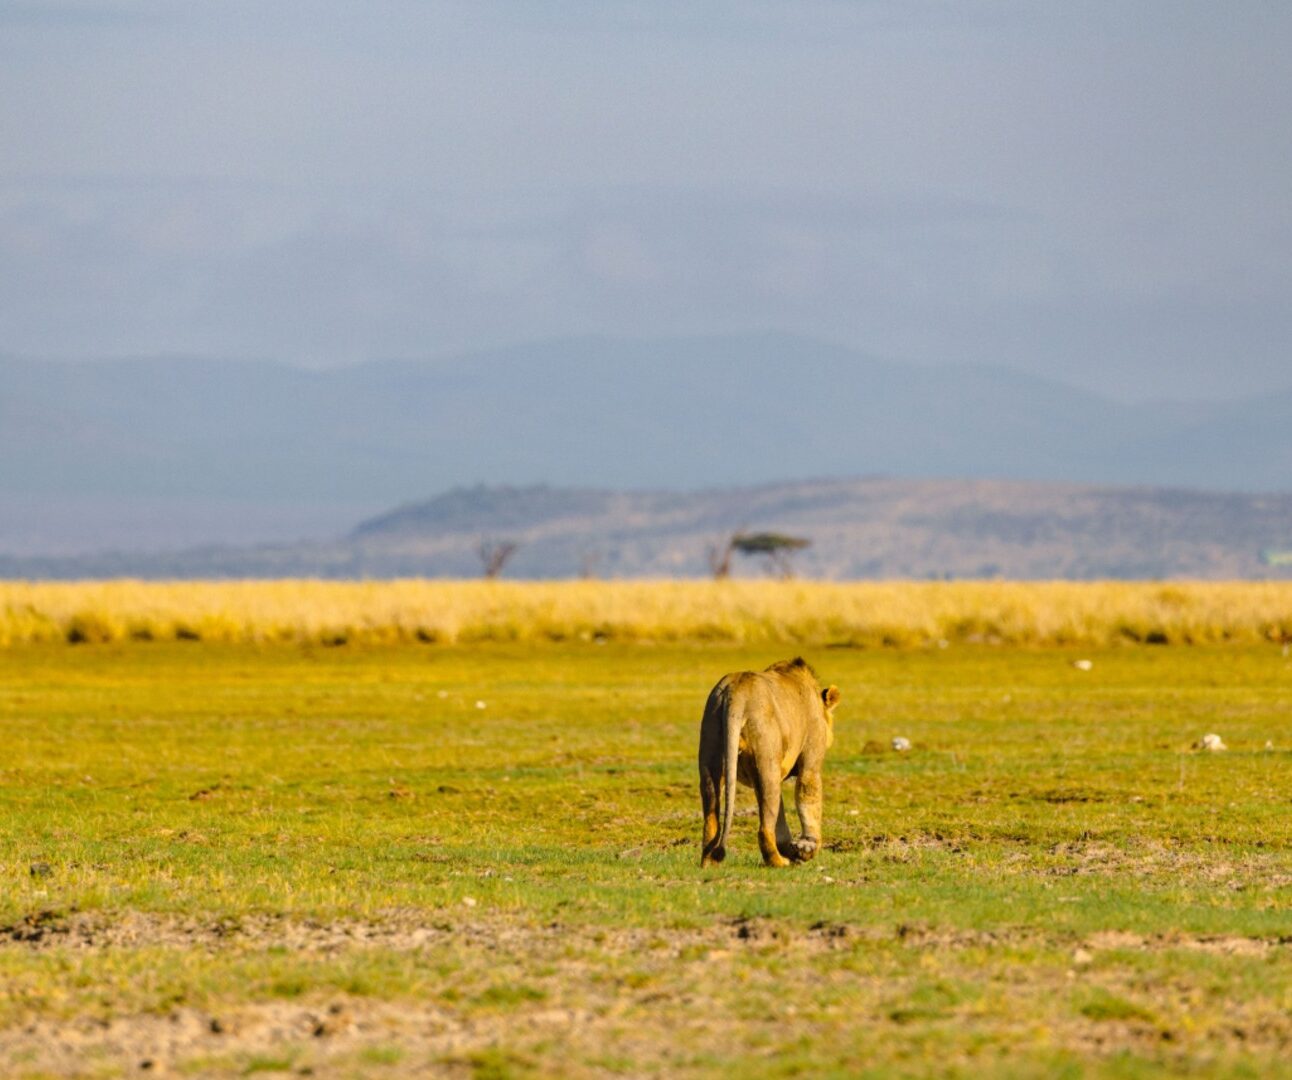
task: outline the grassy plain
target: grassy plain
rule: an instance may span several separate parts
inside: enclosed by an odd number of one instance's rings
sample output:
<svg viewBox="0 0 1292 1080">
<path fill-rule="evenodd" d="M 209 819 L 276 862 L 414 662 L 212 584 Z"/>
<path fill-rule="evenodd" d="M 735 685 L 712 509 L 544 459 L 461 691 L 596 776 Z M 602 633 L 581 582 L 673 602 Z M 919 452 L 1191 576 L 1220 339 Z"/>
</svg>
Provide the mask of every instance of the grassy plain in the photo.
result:
<svg viewBox="0 0 1292 1080">
<path fill-rule="evenodd" d="M 1024 648 L 982 644 L 900 649 L 804 648 L 805 655 L 844 693 L 826 774 L 825 849 L 814 863 L 778 872 L 760 866 L 746 791 L 726 864 L 701 872 L 694 752 L 703 698 L 719 674 L 784 657 L 781 645 L 684 644 L 272 645 L 129 641 L 94 645 L 22 645 L 0 650 L 0 1075 L 247 1074 L 518 1076 L 1275 1076 L 1292 1048 L 1292 664 L 1278 645 Z M 1214 730 L 1230 749 L 1205 755 L 1191 745 Z M 894 734 L 915 743 L 906 755 L 887 749 Z"/>
</svg>

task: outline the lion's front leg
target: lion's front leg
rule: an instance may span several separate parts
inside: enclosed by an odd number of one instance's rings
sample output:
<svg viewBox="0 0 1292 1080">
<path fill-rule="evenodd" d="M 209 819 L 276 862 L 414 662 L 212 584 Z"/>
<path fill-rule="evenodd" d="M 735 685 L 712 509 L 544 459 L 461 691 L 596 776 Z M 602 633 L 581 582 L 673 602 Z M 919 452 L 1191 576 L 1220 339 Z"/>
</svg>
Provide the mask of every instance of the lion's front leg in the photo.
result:
<svg viewBox="0 0 1292 1080">
<path fill-rule="evenodd" d="M 797 810 L 802 830 L 802 837 L 794 842 L 798 859 L 805 862 L 816 854 L 821 842 L 821 825 L 823 798 L 820 772 L 803 769 L 797 779 L 796 786 Z"/>
</svg>

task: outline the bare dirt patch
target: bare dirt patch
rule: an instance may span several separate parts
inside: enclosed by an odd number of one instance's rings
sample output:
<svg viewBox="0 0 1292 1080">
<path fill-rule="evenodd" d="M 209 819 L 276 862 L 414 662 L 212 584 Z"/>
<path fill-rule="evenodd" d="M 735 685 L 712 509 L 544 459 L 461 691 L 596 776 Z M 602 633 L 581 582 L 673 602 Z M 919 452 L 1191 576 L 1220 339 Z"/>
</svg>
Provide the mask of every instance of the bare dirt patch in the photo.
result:
<svg viewBox="0 0 1292 1080">
<path fill-rule="evenodd" d="M 531 988 L 534 994 L 411 999 L 311 991 L 295 1000 L 221 999 L 154 1012 L 65 1016 L 34 1014 L 0 1031 L 0 1073 L 75 1076 L 94 1068 L 155 1075 L 174 1069 L 195 1076 L 224 1076 L 272 1066 L 300 1073 L 467 1075 L 501 1055 L 542 1062 L 553 1044 L 566 1048 L 564 1076 L 592 1076 L 607 1052 L 633 1064 L 632 1075 L 685 1074 L 687 1047 L 703 1046 L 711 1053 L 741 1053 L 752 1021 L 734 1012 L 723 996 L 738 973 L 743 992 L 770 1002 L 810 1002 L 823 987 L 845 988 L 846 1016 L 837 1004 L 781 1016 L 784 1038 L 813 1037 L 822 1023 L 882 1025 L 901 1011 L 901 993 L 929 962 L 973 980 L 984 970 L 981 951 L 1033 948 L 1088 952 L 1075 977 L 1063 962 L 1040 965 L 1021 981 L 1014 975 L 995 985 L 1003 996 L 1022 995 L 1031 1003 L 1043 983 L 1046 998 L 1059 1002 L 1079 980 L 1104 980 L 1111 992 L 1137 993 L 1122 975 L 1092 966 L 1093 956 L 1111 950 L 1197 949 L 1230 956 L 1264 956 L 1289 947 L 1287 939 L 1098 932 L 1082 939 L 1053 937 L 1029 928 L 967 930 L 907 923 L 861 926 L 826 920 L 806 927 L 768 918 L 722 919 L 701 927 L 612 928 L 524 922 L 490 914 L 394 911 L 374 920 L 315 920 L 262 915 L 223 919 L 152 913 L 39 911 L 0 929 L 0 948 L 51 957 L 160 947 L 212 955 L 251 953 L 274 948 L 327 959 L 377 949 L 466 957 L 498 987 Z M 1177 1036 L 1166 1020 L 1083 1016 L 1060 1010 L 1050 1018 L 1057 1042 L 1096 1055 L 1156 1046 Z M 1282 1046 L 1292 1037 L 1291 1027 L 1259 1010 L 1233 1016 L 1246 1049 Z M 927 1016 L 917 1008 L 914 1023 L 954 1021 L 954 1007 Z M 866 956 L 888 958 L 890 968 L 853 964 Z"/>
<path fill-rule="evenodd" d="M 478 973 L 521 972 L 513 985 L 533 990 L 533 997 L 507 993 L 508 981 L 490 980 L 496 997 L 476 994 L 461 1001 L 391 999 L 335 993 L 298 1000 L 235 1000 L 133 1014 L 59 1017 L 36 1015 L 0 1031 L 0 1073 L 76 1076 L 92 1061 L 97 1067 L 155 1075 L 177 1068 L 189 1075 L 229 1075 L 269 1066 L 326 1073 L 381 1071 L 365 1055 L 423 1074 L 470 1075 L 483 1060 L 555 1043 L 569 1048 L 571 1062 L 594 1062 L 608 1049 L 639 1064 L 642 1074 L 668 1074 L 680 1045 L 740 1046 L 740 1022 L 714 1003 L 713 990 L 699 985 L 737 958 L 774 952 L 794 958 L 799 969 L 810 971 L 812 955 L 851 946 L 869 934 L 843 924 L 821 923 L 806 929 L 764 919 L 721 920 L 705 927 L 632 929 L 512 922 L 489 916 L 438 917 L 422 912 L 391 912 L 379 920 L 306 920 L 267 916 L 215 919 L 151 913 L 63 913 L 45 910 L 0 928 L 0 950 L 22 950 L 43 956 L 164 948 L 213 954 L 240 954 L 273 948 L 325 958 L 372 949 L 472 957 Z M 680 1043 L 672 1036 L 696 1022 L 692 1016 L 715 1017 Z M 564 1075 L 597 1075 L 596 1069 L 569 1063 Z"/>
<path fill-rule="evenodd" d="M 1179 949 L 1229 956 L 1266 956 L 1278 951 L 1292 953 L 1292 935 L 1260 938 L 1231 935 L 1191 935 L 1173 932 L 1148 935 L 1122 931 L 1103 931 L 1090 935 L 1084 944 L 1091 949 L 1147 951 Z"/>
<path fill-rule="evenodd" d="M 18 945 L 30 948 L 93 949 L 175 946 L 210 950 L 235 946 L 275 945 L 290 949 L 326 953 L 365 945 L 407 949 L 419 947 L 451 933 L 471 933 L 471 926 L 427 922 L 424 918 L 394 915 L 379 921 L 294 919 L 282 916 L 249 915 L 232 918 L 208 918 L 137 912 L 110 914 L 42 910 L 0 929 L 0 947 Z"/>
<path fill-rule="evenodd" d="M 437 1004 L 425 1002 L 385 1002 L 339 996 L 328 1002 L 304 1004 L 279 1002 L 246 1003 L 216 1011 L 177 1009 L 165 1015 L 135 1015 L 105 1020 L 38 1021 L 0 1033 L 0 1062 L 20 1063 L 29 1071 L 71 1076 L 82 1074 L 88 1062 L 156 1075 L 182 1065 L 187 1075 L 226 1075 L 273 1062 L 283 1067 L 274 1071 L 317 1071 L 332 1062 L 362 1059 L 364 1051 L 383 1050 L 398 1061 L 437 1063 L 450 1070 L 454 1060 L 504 1043 L 504 1039 L 521 1040 L 548 1036 L 563 1038 L 590 1021 L 590 1014 L 574 1009 L 536 1008 L 504 1016 L 466 1018 Z"/>
<path fill-rule="evenodd" d="M 1060 937 L 1027 927 L 964 929 L 899 922 L 890 927 L 823 920 L 804 928 L 775 919 L 752 917 L 719 920 L 704 927 L 628 928 L 573 927 L 557 922 L 534 924 L 484 916 L 475 917 L 417 912 L 387 912 L 378 920 L 315 920 L 276 915 L 248 915 L 235 918 L 210 918 L 130 911 L 122 913 L 39 911 L 0 928 L 0 948 L 93 950 L 150 947 L 200 948 L 207 951 L 269 947 L 325 955 L 351 949 L 382 948 L 404 951 L 429 948 L 447 942 L 491 952 L 561 946 L 594 947 L 596 952 L 617 955 L 665 945 L 675 952 L 698 946 L 727 946 L 733 941 L 774 941 L 806 950 L 833 949 L 846 942 L 895 940 L 909 947 L 955 949 L 1001 946 L 1081 945 L 1088 948 L 1145 950 L 1186 949 L 1230 955 L 1263 955 L 1275 950 L 1292 950 L 1292 936 L 1246 937 L 1231 935 L 1145 934 L 1116 930 L 1098 931 L 1082 939 Z"/>
</svg>

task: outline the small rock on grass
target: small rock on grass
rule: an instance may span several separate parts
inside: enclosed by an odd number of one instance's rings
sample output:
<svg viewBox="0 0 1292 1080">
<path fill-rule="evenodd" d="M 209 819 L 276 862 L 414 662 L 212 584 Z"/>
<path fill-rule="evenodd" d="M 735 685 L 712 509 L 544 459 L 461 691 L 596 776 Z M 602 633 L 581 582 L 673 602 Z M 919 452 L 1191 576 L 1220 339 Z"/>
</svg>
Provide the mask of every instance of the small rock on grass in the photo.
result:
<svg viewBox="0 0 1292 1080">
<path fill-rule="evenodd" d="M 1208 733 L 1203 736 L 1199 742 L 1194 744 L 1195 748 L 1213 752 L 1226 751 L 1227 747 L 1220 736 L 1214 733 Z"/>
<path fill-rule="evenodd" d="M 1072 666 L 1076 669 L 1085 672 L 1091 671 L 1093 667 L 1093 662 L 1088 659 L 1077 659 L 1072 662 Z"/>
<path fill-rule="evenodd" d="M 906 752 L 910 750 L 912 746 L 910 740 L 904 737 L 899 736 L 893 738 L 891 743 L 893 751 L 902 752 Z"/>
</svg>

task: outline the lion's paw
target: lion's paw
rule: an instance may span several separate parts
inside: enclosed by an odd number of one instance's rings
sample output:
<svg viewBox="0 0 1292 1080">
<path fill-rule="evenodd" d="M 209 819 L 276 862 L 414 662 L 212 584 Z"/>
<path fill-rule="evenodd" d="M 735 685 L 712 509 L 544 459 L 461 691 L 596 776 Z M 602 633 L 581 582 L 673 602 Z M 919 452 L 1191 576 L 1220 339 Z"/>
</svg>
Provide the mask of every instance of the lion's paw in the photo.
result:
<svg viewBox="0 0 1292 1080">
<path fill-rule="evenodd" d="M 805 861 L 812 858 L 816 854 L 819 844 L 816 840 L 808 838 L 801 838 L 794 841 L 795 857 L 800 861 Z"/>
</svg>

